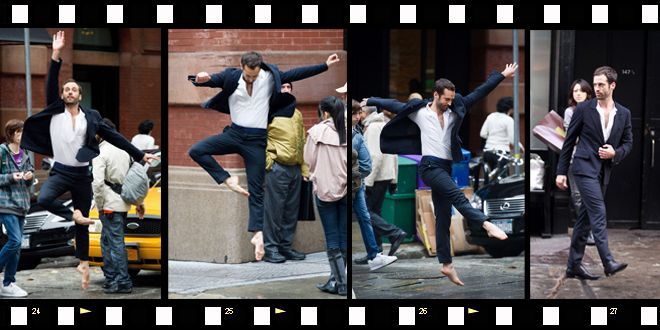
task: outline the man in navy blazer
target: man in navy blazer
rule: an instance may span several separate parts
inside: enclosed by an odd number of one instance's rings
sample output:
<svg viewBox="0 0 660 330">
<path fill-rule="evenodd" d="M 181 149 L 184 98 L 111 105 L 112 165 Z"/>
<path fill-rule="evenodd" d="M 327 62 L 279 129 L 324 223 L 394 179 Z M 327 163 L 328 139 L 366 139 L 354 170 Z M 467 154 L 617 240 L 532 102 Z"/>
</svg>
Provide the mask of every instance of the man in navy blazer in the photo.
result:
<svg viewBox="0 0 660 330">
<path fill-rule="evenodd" d="M 260 261 L 264 255 L 263 233 L 262 235 L 264 213 L 263 204 L 265 169 L 265 152 L 267 137 L 267 126 L 276 116 L 293 117 L 296 101 L 294 96 L 289 93 L 281 93 L 281 83 L 298 81 L 322 73 L 340 60 L 337 54 L 330 55 L 325 63 L 306 67 L 296 68 L 283 72 L 275 65 L 263 62 L 262 56 L 255 52 L 248 52 L 241 57 L 241 68 L 229 68 L 211 75 L 206 72 L 199 72 L 193 81 L 194 86 L 202 86 L 223 89 L 219 93 L 203 103 L 202 107 L 231 115 L 232 124 L 224 128 L 223 132 L 209 137 L 194 144 L 189 151 L 190 157 L 209 173 L 218 184 L 225 183 L 229 189 L 248 197 L 249 205 L 248 231 L 255 233 L 251 241 L 255 246 L 255 258 Z M 238 177 L 232 176 L 212 157 L 216 155 L 223 155 L 237 153 L 244 159 L 248 184 L 248 192 L 238 184 Z"/>
<path fill-rule="evenodd" d="M 474 221 L 487 231 L 488 235 L 501 240 L 507 239 L 507 235 L 490 221 L 480 210 L 473 208 L 451 177 L 452 162 L 462 160 L 461 143 L 458 132 L 464 118 L 472 105 L 482 99 L 507 77 L 512 76 L 518 68 L 516 63 L 506 65 L 505 71 L 491 73 L 486 82 L 465 97 L 455 92 L 455 86 L 447 79 L 436 80 L 433 93 L 433 99 L 422 100 L 414 99 L 404 103 L 390 99 L 370 98 L 363 101 L 364 105 L 373 106 L 388 110 L 396 115 L 381 131 L 381 152 L 391 154 L 419 154 L 423 155 L 419 168 L 424 183 L 431 187 L 436 220 L 436 244 L 438 261 L 443 264 L 441 272 L 457 285 L 464 285 L 453 267 L 450 246 L 451 209 L 452 205 L 469 221 Z"/>
<path fill-rule="evenodd" d="M 88 225 L 95 223 L 88 218 L 93 195 L 91 184 L 93 180 L 89 162 L 99 154 L 99 143 L 96 136 L 125 151 L 136 161 L 142 160 L 149 162 L 157 157 L 137 149 L 126 139 L 103 121 L 98 111 L 84 108 L 79 104 L 82 97 L 82 88 L 74 79 L 67 80 L 59 93 L 58 80 L 62 60 L 58 56 L 65 43 L 65 36 L 63 31 L 59 31 L 53 38 L 53 49 L 46 87 L 47 107 L 40 112 L 26 119 L 21 144 L 23 148 L 41 154 L 53 157 L 55 162 L 48 178 L 39 191 L 38 204 L 50 212 L 66 219 L 75 221 L 76 249 L 76 257 L 81 261 L 78 270 L 82 275 L 82 286 L 85 290 L 89 283 L 89 267 L 88 254 L 89 248 Z M 57 198 L 67 191 L 71 192 L 74 213 Z"/>
<path fill-rule="evenodd" d="M 606 210 L 604 198 L 613 165 L 619 164 L 632 150 L 633 142 L 630 110 L 613 100 L 613 93 L 616 86 L 617 72 L 610 67 L 604 66 L 596 69 L 593 75 L 593 86 L 597 98 L 578 105 L 571 120 L 561 152 L 557 169 L 556 185 L 563 190 L 567 189 L 567 173 L 573 148 L 577 145 L 573 159 L 572 172 L 582 197 L 582 202 L 573 231 L 566 273 L 567 277 L 595 280 L 600 277 L 590 273 L 582 263 L 587 238 L 590 228 L 593 233 L 596 246 L 607 277 L 626 268 L 628 264 L 616 262 L 609 250 L 606 223 Z"/>
</svg>

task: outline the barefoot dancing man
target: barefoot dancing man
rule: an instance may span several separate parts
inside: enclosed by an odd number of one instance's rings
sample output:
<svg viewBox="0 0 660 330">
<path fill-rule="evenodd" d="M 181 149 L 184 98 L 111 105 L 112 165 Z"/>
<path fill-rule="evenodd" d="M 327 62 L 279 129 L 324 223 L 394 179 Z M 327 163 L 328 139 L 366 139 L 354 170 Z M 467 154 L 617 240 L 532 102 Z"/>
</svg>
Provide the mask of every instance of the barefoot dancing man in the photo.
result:
<svg viewBox="0 0 660 330">
<path fill-rule="evenodd" d="M 249 207 L 248 231 L 254 233 L 251 243 L 255 245 L 255 260 L 262 260 L 264 255 L 263 230 L 264 209 L 263 205 L 267 132 L 267 126 L 274 117 L 292 117 L 295 109 L 295 97 L 288 93 L 281 93 L 281 87 L 283 83 L 298 81 L 322 73 L 340 60 L 337 54 L 330 55 L 325 63 L 306 67 L 296 68 L 283 72 L 275 65 L 263 62 L 262 56 L 255 52 L 248 52 L 241 57 L 241 68 L 228 68 L 219 73 L 213 74 L 202 72 L 196 74 L 193 85 L 220 88 L 221 92 L 202 104 L 203 108 L 212 109 L 230 115 L 232 124 L 225 127 L 222 133 L 208 137 L 194 144 L 189 151 L 190 157 L 209 173 L 217 184 L 226 184 L 229 189 L 248 197 Z M 231 176 L 212 156 L 217 155 L 224 155 L 238 153 L 244 160 L 248 185 L 248 191 L 240 187 L 237 176 Z"/>
<path fill-rule="evenodd" d="M 363 105 L 376 106 L 397 114 L 383 129 L 381 136 L 381 152 L 391 154 L 421 154 L 423 157 L 419 168 L 425 184 L 431 187 L 436 219 L 436 241 L 438 261 L 443 264 L 441 272 L 457 285 L 464 286 L 453 266 L 450 249 L 450 240 L 451 208 L 452 204 L 468 221 L 478 222 L 490 236 L 502 240 L 507 239 L 507 235 L 500 229 L 489 221 L 487 216 L 477 209 L 473 208 L 451 177 L 452 162 L 463 160 L 458 132 L 464 118 L 471 106 L 483 98 L 497 86 L 500 82 L 514 74 L 518 67 L 516 63 L 507 65 L 504 71 L 491 73 L 486 82 L 471 93 L 465 96 L 456 93 L 454 84 L 446 79 L 436 80 L 432 100 L 423 100 L 413 99 L 405 104 L 391 99 L 371 98 L 363 100 Z"/>
<path fill-rule="evenodd" d="M 55 162 L 51 170 L 49 177 L 40 189 L 38 200 L 40 206 L 54 214 L 75 222 L 76 257 L 81 261 L 77 269 L 82 275 L 82 288 L 86 289 L 89 284 L 89 246 L 88 225 L 95 223 L 88 218 L 93 196 L 92 189 L 92 172 L 89 165 L 91 160 L 99 155 L 99 145 L 96 136 L 125 151 L 136 161 L 142 160 L 149 162 L 157 157 L 151 154 L 145 153 L 136 148 L 115 130 L 104 123 L 98 111 L 84 108 L 80 104 L 82 97 L 82 88 L 75 80 L 69 79 L 63 84 L 60 95 L 58 89 L 58 78 L 62 60 L 58 57 L 65 44 L 65 33 L 59 30 L 53 37 L 51 62 L 47 79 L 47 108 L 28 118 L 24 125 L 21 146 L 34 152 L 53 157 Z M 57 198 L 68 191 L 72 193 L 73 212 Z"/>
</svg>

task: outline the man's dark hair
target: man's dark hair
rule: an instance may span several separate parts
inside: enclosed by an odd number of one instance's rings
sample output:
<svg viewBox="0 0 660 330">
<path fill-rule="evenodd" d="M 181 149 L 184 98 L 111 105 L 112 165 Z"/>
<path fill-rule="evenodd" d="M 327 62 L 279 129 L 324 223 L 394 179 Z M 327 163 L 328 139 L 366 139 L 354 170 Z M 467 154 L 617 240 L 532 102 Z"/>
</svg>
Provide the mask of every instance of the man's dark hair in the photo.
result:
<svg viewBox="0 0 660 330">
<path fill-rule="evenodd" d="M 111 120 L 107 118 L 103 118 L 103 122 L 108 126 L 115 130 L 117 130 L 116 126 Z"/>
<path fill-rule="evenodd" d="M 78 87 L 79 93 L 81 96 L 83 91 L 82 87 L 79 82 L 77 82 L 74 78 L 73 80 L 72 78 L 67 80 L 62 84 L 61 93 L 65 92 L 64 91 L 63 89 L 65 84 L 72 82 L 76 84 Z"/>
<path fill-rule="evenodd" d="M 452 91 L 455 91 L 455 86 L 452 82 L 447 79 L 441 78 L 436 81 L 434 87 L 433 91 L 438 93 L 439 95 L 443 94 L 445 89 Z"/>
<path fill-rule="evenodd" d="M 282 82 L 282 85 L 287 84 L 291 85 L 290 86 L 291 91 L 293 90 L 293 86 L 292 82 L 290 82 L 286 81 L 288 82 Z"/>
<path fill-rule="evenodd" d="M 263 60 L 262 56 L 259 53 L 255 52 L 249 52 L 242 55 L 241 60 L 241 65 L 242 67 L 246 66 L 251 69 L 253 69 L 257 67 L 261 67 Z"/>
<path fill-rule="evenodd" d="M 618 77 L 616 70 L 608 66 L 601 66 L 594 71 L 593 75 L 594 77 L 600 75 L 605 75 L 609 84 L 610 84 L 617 81 L 617 77 Z"/>
<path fill-rule="evenodd" d="M 139 134 L 148 134 L 152 131 L 154 127 L 154 123 L 152 120 L 148 119 L 143 121 L 139 124 L 138 129 Z"/>
<path fill-rule="evenodd" d="M 496 107 L 497 112 L 504 113 L 506 114 L 509 110 L 513 108 L 513 99 L 514 98 L 506 96 L 508 97 L 502 97 L 502 98 L 498 100 Z"/>
</svg>

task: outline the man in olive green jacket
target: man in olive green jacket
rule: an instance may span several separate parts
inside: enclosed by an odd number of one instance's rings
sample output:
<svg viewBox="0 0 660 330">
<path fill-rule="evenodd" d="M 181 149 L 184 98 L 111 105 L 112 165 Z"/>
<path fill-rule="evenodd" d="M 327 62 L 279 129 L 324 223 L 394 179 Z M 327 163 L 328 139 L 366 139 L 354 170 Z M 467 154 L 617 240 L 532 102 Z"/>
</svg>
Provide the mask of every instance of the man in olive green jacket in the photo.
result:
<svg viewBox="0 0 660 330">
<path fill-rule="evenodd" d="M 303 160 L 303 152 L 305 141 L 305 131 L 301 112 L 296 109 L 292 117 L 275 117 L 268 127 L 268 134 L 266 152 L 266 167 L 264 209 L 264 237 L 265 251 L 264 260 L 273 263 L 281 263 L 287 260 L 305 260 L 305 254 L 292 250 L 292 244 L 296 228 L 300 201 L 301 181 L 309 176 L 308 169 Z M 283 83 L 281 93 L 290 93 L 292 89 L 292 83 Z"/>
</svg>

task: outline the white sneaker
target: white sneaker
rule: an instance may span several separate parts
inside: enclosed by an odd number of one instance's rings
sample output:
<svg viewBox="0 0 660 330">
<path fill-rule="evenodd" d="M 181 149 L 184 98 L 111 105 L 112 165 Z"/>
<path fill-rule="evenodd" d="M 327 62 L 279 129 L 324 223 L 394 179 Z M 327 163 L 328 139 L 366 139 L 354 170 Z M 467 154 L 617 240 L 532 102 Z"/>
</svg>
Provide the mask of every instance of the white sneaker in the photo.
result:
<svg viewBox="0 0 660 330">
<path fill-rule="evenodd" d="M 396 256 L 385 256 L 381 253 L 380 253 L 373 259 L 368 261 L 369 266 L 371 271 L 373 271 L 384 267 L 394 262 L 398 259 Z"/>
<path fill-rule="evenodd" d="M 14 283 L 9 284 L 11 285 L 5 286 L 3 285 L 0 291 L 0 296 L 9 297 L 24 297 L 28 296 L 28 293 L 19 287 Z"/>
</svg>

